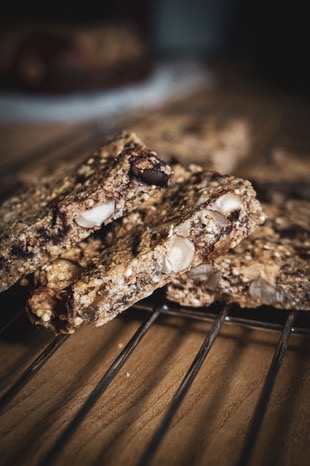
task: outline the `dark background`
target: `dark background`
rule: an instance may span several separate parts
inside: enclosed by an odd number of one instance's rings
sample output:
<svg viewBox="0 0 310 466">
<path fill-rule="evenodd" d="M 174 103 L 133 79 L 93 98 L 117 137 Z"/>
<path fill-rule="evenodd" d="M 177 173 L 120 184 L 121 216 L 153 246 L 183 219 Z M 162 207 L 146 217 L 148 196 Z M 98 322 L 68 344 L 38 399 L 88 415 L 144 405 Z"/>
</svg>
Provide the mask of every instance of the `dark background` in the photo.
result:
<svg viewBox="0 0 310 466">
<path fill-rule="evenodd" d="M 308 21 L 306 2 L 295 2 L 236 0 L 118 0 L 110 2 L 82 3 L 70 5 L 44 2 L 35 6 L 28 2 L 17 5 L 6 4 L 6 8 L 1 13 L 1 21 L 3 25 L 9 22 L 25 20 L 45 21 L 86 22 L 106 20 L 130 20 L 136 23 L 149 43 L 154 56 L 189 56 L 249 63 L 258 75 L 278 85 L 293 90 L 310 93 L 310 75 L 308 61 L 309 52 Z"/>
</svg>

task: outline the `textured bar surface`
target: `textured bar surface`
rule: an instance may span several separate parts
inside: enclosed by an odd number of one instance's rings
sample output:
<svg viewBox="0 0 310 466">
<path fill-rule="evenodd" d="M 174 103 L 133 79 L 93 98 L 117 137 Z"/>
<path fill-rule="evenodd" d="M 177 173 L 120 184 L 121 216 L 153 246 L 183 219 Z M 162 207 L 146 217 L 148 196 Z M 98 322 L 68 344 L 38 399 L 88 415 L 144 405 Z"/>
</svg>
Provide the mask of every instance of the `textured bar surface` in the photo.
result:
<svg viewBox="0 0 310 466">
<path fill-rule="evenodd" d="M 237 244 L 265 219 L 259 203 L 255 198 L 255 192 L 249 182 L 229 176 L 222 176 L 215 172 L 204 171 L 194 164 L 187 170 L 175 164 L 175 175 L 170 186 L 146 202 L 142 208 L 115 222 L 94 237 L 71 252 L 71 257 L 65 256 L 36 274 L 42 286 L 37 287 L 29 301 L 31 318 L 34 322 L 60 332 L 71 332 L 81 325 L 87 323 L 100 326 L 141 299 L 151 295 L 153 291 L 167 284 L 174 278 L 194 266 L 219 256 Z"/>
<path fill-rule="evenodd" d="M 136 208 L 151 195 L 155 194 L 157 190 L 167 186 L 172 172 L 171 168 L 157 158 L 154 152 L 148 151 L 134 133 L 123 133 L 105 144 L 83 162 L 77 164 L 65 164 L 63 169 L 57 167 L 54 173 L 33 180 L 23 191 L 4 202 L 0 211 L 0 227 L 2 231 L 0 242 L 0 290 L 4 290 L 15 283 L 20 278 L 30 273 L 89 235 L 102 224 L 106 224 Z M 85 219 L 85 211 L 89 218 Z"/>
</svg>

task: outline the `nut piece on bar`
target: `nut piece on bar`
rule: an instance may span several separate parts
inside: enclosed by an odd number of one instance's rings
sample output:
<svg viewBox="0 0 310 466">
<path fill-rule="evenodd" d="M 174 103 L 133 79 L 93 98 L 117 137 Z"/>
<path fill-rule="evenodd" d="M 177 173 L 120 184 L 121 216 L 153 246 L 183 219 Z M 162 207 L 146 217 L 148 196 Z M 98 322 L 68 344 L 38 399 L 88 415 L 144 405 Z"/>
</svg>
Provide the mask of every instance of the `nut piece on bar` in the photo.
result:
<svg viewBox="0 0 310 466">
<path fill-rule="evenodd" d="M 310 239 L 310 203 L 306 201 L 290 200 L 281 205 L 269 204 L 263 205 L 264 212 L 266 212 L 268 219 L 264 226 L 256 230 L 249 238 L 244 240 L 233 250 L 209 264 L 205 263 L 194 268 L 187 274 L 173 280 L 167 289 L 167 298 L 184 306 L 205 306 L 217 301 L 232 302 L 237 303 L 242 307 L 254 308 L 261 305 L 271 305 L 278 308 L 289 309 L 310 310 L 310 293 L 309 289 L 310 269 L 309 253 Z"/>
<path fill-rule="evenodd" d="M 213 259 L 237 244 L 265 219 L 259 203 L 255 198 L 255 192 L 249 182 L 229 176 L 222 176 L 215 172 L 202 171 L 201 167 L 193 165 L 187 169 L 174 165 L 175 175 L 170 186 L 145 202 L 142 208 L 114 222 L 64 254 L 54 262 L 43 267 L 36 275 L 37 286 L 29 299 L 29 314 L 33 322 L 51 329 L 58 333 L 71 333 L 82 324 L 102 325 L 141 299 L 151 295 L 153 291 L 167 284 L 174 278 L 203 262 Z"/>
<path fill-rule="evenodd" d="M 142 121 L 135 124 L 132 129 L 140 134 L 144 141 L 160 153 L 164 160 L 176 159 L 183 164 L 187 165 L 194 162 L 208 169 L 228 174 L 232 172 L 239 162 L 247 156 L 251 143 L 250 125 L 246 119 L 238 116 L 229 116 L 220 114 L 206 114 L 204 110 L 196 111 L 190 107 L 190 111 L 182 108 L 177 112 L 165 108 L 150 116 L 146 116 Z M 191 105 L 187 101 L 187 106 Z"/>
<path fill-rule="evenodd" d="M 8 199 L 0 208 L 0 226 L 1 230 L 0 243 L 0 291 L 4 290 L 21 278 L 32 272 L 88 236 L 102 225 L 107 224 L 136 208 L 144 201 L 169 184 L 173 172 L 171 168 L 157 157 L 155 153 L 147 149 L 134 133 L 124 133 L 108 141 L 88 158 L 77 166 L 65 164 L 63 171 L 57 168 L 53 174 L 38 179 L 36 183 L 32 182 L 19 194 Z"/>
</svg>

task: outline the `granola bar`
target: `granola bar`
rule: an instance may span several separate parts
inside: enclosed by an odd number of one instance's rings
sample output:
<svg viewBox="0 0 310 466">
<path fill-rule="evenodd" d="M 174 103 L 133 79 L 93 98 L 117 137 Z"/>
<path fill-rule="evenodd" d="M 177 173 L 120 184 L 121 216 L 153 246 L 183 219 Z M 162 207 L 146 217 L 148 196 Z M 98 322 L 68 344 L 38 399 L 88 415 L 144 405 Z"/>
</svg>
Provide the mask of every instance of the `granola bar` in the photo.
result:
<svg viewBox="0 0 310 466">
<path fill-rule="evenodd" d="M 238 169 L 238 175 L 247 179 L 251 180 L 261 200 L 269 203 L 282 202 L 286 199 L 292 198 L 293 199 L 310 200 L 310 155 L 308 150 L 294 149 L 296 150 L 279 147 L 274 148 L 270 153 L 260 157 L 250 158 Z"/>
<path fill-rule="evenodd" d="M 205 306 L 217 301 L 238 303 L 242 307 L 254 308 L 263 305 L 271 305 L 277 308 L 305 310 L 310 310 L 310 294 L 309 289 L 310 267 L 309 255 L 310 247 L 310 202 L 300 200 L 289 200 L 281 205 L 273 204 L 267 204 L 262 206 L 268 217 L 264 226 L 258 229 L 248 238 L 244 240 L 233 250 L 215 260 L 210 264 L 205 263 L 191 270 L 187 275 L 174 279 L 167 289 L 167 295 L 168 299 L 186 306 Z"/>
<path fill-rule="evenodd" d="M 0 226 L 1 230 L 0 245 L 0 291 L 4 290 L 12 285 L 19 279 L 32 272 L 88 236 L 103 224 L 107 224 L 136 208 L 149 197 L 168 185 L 173 172 L 171 168 L 157 157 L 155 153 L 147 149 L 134 133 L 125 133 L 109 141 L 84 161 L 76 166 L 64 165 L 64 170 L 57 168 L 53 174 L 44 176 L 31 183 L 17 195 L 8 199 L 0 208 Z"/>
<path fill-rule="evenodd" d="M 98 232 L 87 241 L 76 246 L 74 251 L 68 252 L 55 262 L 46 266 L 36 273 L 37 285 L 29 301 L 29 313 L 33 322 L 58 332 L 71 333 L 78 327 L 85 324 L 100 326 L 141 299 L 151 295 L 154 290 L 163 286 L 182 273 L 199 264 L 213 259 L 237 244 L 265 219 L 259 203 L 255 198 L 255 192 L 249 182 L 229 176 L 224 176 L 214 172 L 205 171 L 200 167 L 192 165 L 187 170 L 179 166 L 174 166 L 175 174 L 170 186 L 145 203 L 143 207 Z"/>
<path fill-rule="evenodd" d="M 248 121 L 244 118 L 236 116 L 226 117 L 216 114 L 210 114 L 202 109 L 198 111 L 194 109 L 187 110 L 183 108 L 176 111 L 165 109 L 149 116 L 134 125 L 133 129 L 138 132 L 149 145 L 157 150 L 165 160 L 176 159 L 186 165 L 194 162 L 208 169 L 227 174 L 232 173 L 237 164 L 247 155 L 251 143 L 250 127 Z"/>
</svg>

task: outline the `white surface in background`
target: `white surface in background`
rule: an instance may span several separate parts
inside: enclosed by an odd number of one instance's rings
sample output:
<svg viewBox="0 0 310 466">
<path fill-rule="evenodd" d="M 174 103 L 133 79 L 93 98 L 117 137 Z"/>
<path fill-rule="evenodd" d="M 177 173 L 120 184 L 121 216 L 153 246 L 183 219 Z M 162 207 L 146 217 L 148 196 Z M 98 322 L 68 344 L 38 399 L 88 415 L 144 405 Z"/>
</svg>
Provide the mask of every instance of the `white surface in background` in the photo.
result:
<svg viewBox="0 0 310 466">
<path fill-rule="evenodd" d="M 112 90 L 89 93 L 64 95 L 60 96 L 48 95 L 31 95 L 22 93 L 4 92 L 0 93 L 0 122 L 33 121 L 62 121 L 86 119 L 93 117 L 113 116 L 132 109 L 155 107 L 167 99 L 178 95 L 194 91 L 202 87 L 211 88 L 213 83 L 212 73 L 204 66 L 198 62 L 180 62 L 176 63 L 158 65 L 147 79 L 137 84 L 117 88 Z"/>
</svg>

